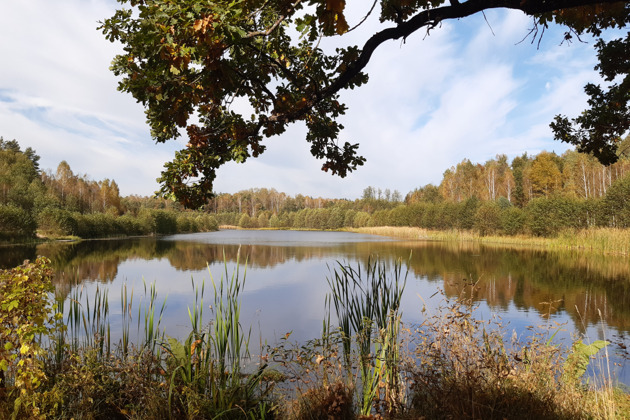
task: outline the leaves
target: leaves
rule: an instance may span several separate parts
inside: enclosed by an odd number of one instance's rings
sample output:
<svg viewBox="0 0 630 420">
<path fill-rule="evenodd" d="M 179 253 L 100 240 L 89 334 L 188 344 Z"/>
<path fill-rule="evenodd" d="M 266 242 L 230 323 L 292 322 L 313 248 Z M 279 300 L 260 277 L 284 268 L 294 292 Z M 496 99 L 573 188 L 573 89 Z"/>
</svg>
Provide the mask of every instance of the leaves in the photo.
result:
<svg viewBox="0 0 630 420">
<path fill-rule="evenodd" d="M 442 20 L 463 18 L 493 7 L 515 8 L 514 2 L 466 2 L 467 6 L 454 0 L 447 7 L 444 0 L 380 0 L 382 21 L 395 21 L 396 27 L 383 29 L 367 39 L 363 47 L 340 48 L 330 55 L 318 47 L 322 37 L 345 35 L 350 29 L 346 17 L 346 0 L 287 0 L 270 2 L 261 0 L 221 1 L 171 0 L 118 0 L 123 5 L 129 5 L 131 10 L 120 9 L 100 26 L 107 40 L 123 44 L 124 53 L 114 58 L 111 69 L 120 78 L 119 89 L 132 95 L 144 105 L 152 136 L 158 142 L 170 141 L 185 133 L 190 138 L 185 149 L 177 152 L 172 162 L 167 163 L 160 179 L 160 194 L 179 201 L 188 207 L 198 207 L 211 198 L 216 171 L 227 162 L 244 162 L 265 152 L 264 139 L 284 133 L 290 124 L 303 121 L 309 130 L 306 139 L 311 145 L 311 153 L 318 159 L 323 159 L 322 170 L 342 177 L 363 164 L 365 159 L 358 155 L 358 144 L 339 140 L 343 126 L 336 121 L 347 109 L 338 96 L 342 90 L 355 88 L 367 82 L 367 76 L 363 71 L 374 51 L 388 40 L 402 39 L 423 28 L 432 29 Z M 567 0 L 564 10 L 552 2 L 521 2 L 517 8 L 536 16 L 538 24 L 545 25 L 554 19 L 572 25 L 573 32 L 590 31 L 603 27 L 620 27 L 626 24 L 627 6 L 594 6 L 576 13 L 563 11 L 580 0 Z M 616 123 L 616 129 L 606 132 L 604 142 L 614 142 L 627 114 L 627 84 L 609 95 L 592 88 L 596 108 L 592 114 L 605 116 L 596 125 Z M 570 132 L 569 122 L 561 121 L 559 138 L 581 144 L 583 135 Z M 609 156 L 609 151 L 600 139 L 592 146 L 584 146 L 585 150 L 601 150 L 600 156 Z M 247 116 L 236 111 L 232 104 L 245 102 L 249 105 Z M 602 130 L 594 129 L 596 138 Z"/>
<path fill-rule="evenodd" d="M 586 345 L 582 342 L 576 342 L 573 346 L 572 350 L 567 359 L 565 366 L 569 371 L 572 376 L 576 379 L 581 377 L 586 372 L 592 356 L 594 356 L 601 350 L 611 343 L 607 341 L 602 340 L 598 340 Z"/>
<path fill-rule="evenodd" d="M 33 263 L 27 262 L 22 266 L 9 270 L 0 270 L 0 340 L 0 370 L 5 371 L 12 366 L 18 367 L 15 378 L 15 385 L 23 396 L 27 396 L 40 385 L 46 376 L 43 370 L 43 363 L 38 357 L 42 352 L 38 338 L 42 335 L 52 337 L 60 326 L 55 318 L 50 295 L 54 290 L 51 280 L 51 272 L 48 259 L 41 257 Z M 29 399 L 24 399 L 16 408 L 15 415 L 25 406 L 36 410 L 36 406 L 30 407 Z"/>
</svg>

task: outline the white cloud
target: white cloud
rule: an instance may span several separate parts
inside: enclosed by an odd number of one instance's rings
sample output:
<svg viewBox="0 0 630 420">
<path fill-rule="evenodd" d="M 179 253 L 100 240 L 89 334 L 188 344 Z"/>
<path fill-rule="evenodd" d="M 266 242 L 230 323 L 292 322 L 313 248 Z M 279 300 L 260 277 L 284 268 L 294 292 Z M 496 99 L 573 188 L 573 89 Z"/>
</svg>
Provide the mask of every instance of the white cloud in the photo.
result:
<svg viewBox="0 0 630 420">
<path fill-rule="evenodd" d="M 540 51 L 526 41 L 517 45 L 530 28 L 530 19 L 516 12 L 492 11 L 482 15 L 443 24 L 426 37 L 424 32 L 411 35 L 406 41 L 390 41 L 377 50 L 367 68 L 371 80 L 366 86 L 342 93 L 342 99 L 349 107 L 340 141 L 360 142 L 360 152 L 369 162 L 343 180 L 320 171 L 322 162 L 311 157 L 303 125 L 292 126 L 285 135 L 267 141 L 268 152 L 242 165 L 231 163 L 219 171 L 215 189 L 228 192 L 254 187 L 267 187 L 290 193 L 356 198 L 367 184 L 406 192 L 429 182 L 439 182 L 442 172 L 465 157 L 482 162 L 501 152 L 513 156 L 524 151 L 560 149 L 566 146 L 553 142 L 547 125 L 556 113 L 575 115 L 586 104 L 582 86 L 595 75 L 592 45 L 574 44 L 568 48 L 558 46 L 562 31 L 551 29 L 543 38 Z M 112 0 L 69 0 L 61 3 L 42 0 L 3 3 L 0 7 L 0 53 L 4 65 L 0 67 L 0 135 L 35 148 L 42 157 L 42 167 L 54 169 L 61 159 L 67 160 L 75 173 L 87 173 L 94 179 L 115 178 L 124 194 L 150 194 L 159 187 L 155 182 L 164 164 L 186 140 L 158 146 L 150 139 L 142 108 L 130 95 L 116 91 L 117 80 L 107 68 L 120 47 L 109 43 L 97 29 L 98 21 L 112 15 L 118 4 Z M 339 41 L 360 44 L 378 29 L 376 15 L 350 36 L 325 40 L 324 49 Z M 350 12 L 349 22 L 358 22 L 367 10 L 365 5 Z"/>
</svg>

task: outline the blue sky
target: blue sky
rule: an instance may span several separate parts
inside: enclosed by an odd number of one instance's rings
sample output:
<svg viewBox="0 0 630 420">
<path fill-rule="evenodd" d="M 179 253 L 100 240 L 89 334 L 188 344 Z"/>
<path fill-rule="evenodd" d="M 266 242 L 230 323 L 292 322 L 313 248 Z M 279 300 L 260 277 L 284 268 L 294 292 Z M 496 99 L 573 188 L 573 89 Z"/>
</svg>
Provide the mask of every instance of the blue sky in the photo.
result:
<svg viewBox="0 0 630 420">
<path fill-rule="evenodd" d="M 443 171 L 466 158 L 482 163 L 502 152 L 511 158 L 524 152 L 535 153 L 545 150 L 561 153 L 569 146 L 553 140 L 548 124 L 558 112 L 575 117 L 585 106 L 584 83 L 598 80 L 592 40 L 561 45 L 563 28 L 547 30 L 539 47 L 529 39 L 519 43 L 530 31 L 532 20 L 517 12 L 491 11 L 481 15 L 441 24 L 427 36 L 424 31 L 413 35 L 404 43 L 397 41 L 384 44 L 367 67 L 371 82 L 363 87 L 341 94 L 349 109 L 343 120 L 342 141 L 358 142 L 367 163 L 343 180 L 320 171 L 321 162 L 311 157 L 303 126 L 294 125 L 284 135 L 267 140 L 267 153 L 244 164 L 228 164 L 218 172 L 215 191 L 232 193 L 247 188 L 274 188 L 292 195 L 299 193 L 334 198 L 358 198 L 365 187 L 398 189 L 403 195 L 419 186 L 440 181 Z M 159 188 L 155 180 L 176 149 L 182 148 L 185 140 L 156 145 L 149 135 L 142 107 L 129 95 L 116 91 L 117 80 L 107 68 L 120 47 L 110 43 L 96 29 L 98 22 L 112 15 L 118 4 L 112 0 L 33 0 L 5 2 L 0 6 L 0 116 L 0 137 L 18 140 L 23 147 L 32 146 L 41 157 L 41 168 L 54 170 L 62 159 L 67 161 L 75 173 L 88 175 L 94 180 L 115 179 L 123 194 L 150 195 Z M 378 19 L 371 19 L 360 29 L 345 37 L 326 40 L 322 47 L 331 48 L 338 42 L 359 43 L 378 28 Z M 367 2 L 348 2 L 348 20 L 351 26 L 368 10 Z"/>
</svg>

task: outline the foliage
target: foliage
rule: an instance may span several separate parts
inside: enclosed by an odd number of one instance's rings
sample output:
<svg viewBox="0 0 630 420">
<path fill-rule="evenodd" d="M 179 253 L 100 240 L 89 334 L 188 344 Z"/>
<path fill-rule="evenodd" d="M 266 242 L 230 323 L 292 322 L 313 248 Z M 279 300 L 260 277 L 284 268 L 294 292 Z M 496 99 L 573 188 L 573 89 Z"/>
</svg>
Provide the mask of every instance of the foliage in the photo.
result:
<svg viewBox="0 0 630 420">
<path fill-rule="evenodd" d="M 411 414 L 436 419 L 460 418 L 465 419 L 497 417 L 515 419 L 570 419 L 609 418 L 600 414 L 600 396 L 587 393 L 579 380 L 584 370 L 575 371 L 575 366 L 585 367 L 589 360 L 602 346 L 601 341 L 587 347 L 578 341 L 571 351 L 552 343 L 554 333 L 544 328 L 523 340 L 514 334 L 510 340 L 499 318 L 485 321 L 474 316 L 475 307 L 470 297 L 476 286 L 472 284 L 464 288 L 452 301 L 448 300 L 433 313 L 424 306 L 425 319 L 414 334 L 414 359 L 411 363 Z"/>
<path fill-rule="evenodd" d="M 501 229 L 501 211 L 499 205 L 494 202 L 484 202 L 476 211 L 474 223 L 474 228 L 483 236 L 495 233 Z"/>
<path fill-rule="evenodd" d="M 12 386 L 14 394 L 14 417 L 21 413 L 36 417 L 40 414 L 38 407 L 33 404 L 33 395 L 47 379 L 41 357 L 45 350 L 41 348 L 40 337 L 47 336 L 53 340 L 59 326 L 59 318 L 55 313 L 55 307 L 48 296 L 54 289 L 51 280 L 51 271 L 48 265 L 50 261 L 40 257 L 33 263 L 26 262 L 22 266 L 9 270 L 0 271 L 0 388 Z M 7 371 L 14 383 L 5 383 Z"/>
<path fill-rule="evenodd" d="M 79 233 L 79 227 L 77 221 L 69 211 L 52 207 L 47 207 L 39 213 L 38 218 L 37 226 L 40 233 L 48 237 L 60 237 L 80 234 Z"/>
<path fill-rule="evenodd" d="M 585 30 L 599 35 L 602 28 L 623 27 L 627 22 L 627 8 L 621 3 L 594 7 L 600 0 L 563 0 L 552 4 L 544 1 L 515 2 L 511 0 L 461 2 L 376 0 L 367 15 L 378 13 L 376 5 L 380 5 L 380 22 L 393 25 L 370 36 L 363 46 L 338 47 L 333 54 L 327 54 L 318 46 L 322 37 L 342 36 L 351 30 L 344 14 L 346 1 L 301 0 L 273 2 L 258 0 L 234 2 L 228 0 L 214 1 L 120 0 L 131 9 L 122 8 L 99 27 L 109 41 L 123 43 L 124 53 L 113 58 L 112 71 L 121 78 L 119 89 L 131 94 L 144 105 L 152 136 L 158 143 L 177 138 L 184 127 L 188 138 L 187 147 L 176 153 L 174 161 L 167 163 L 160 179 L 162 194 L 176 199 L 187 207 L 201 207 L 211 195 L 217 168 L 229 161 L 241 162 L 265 152 L 264 138 L 284 133 L 290 123 L 305 122 L 308 131 L 306 138 L 314 157 L 324 160 L 322 170 L 344 176 L 364 163 L 365 159 L 357 154 L 358 144 L 337 142 L 343 127 L 337 120 L 346 112 L 346 106 L 339 101 L 341 90 L 355 88 L 367 82 L 368 77 L 364 70 L 376 50 L 389 40 L 403 39 L 417 31 L 434 29 L 441 22 L 470 16 L 492 8 L 506 8 L 520 10 L 534 19 L 534 24 L 546 26 L 554 19 L 569 26 L 569 33 L 581 33 Z M 627 73 L 622 63 L 605 61 L 621 48 L 614 43 L 600 47 L 601 71 L 608 77 Z M 241 98 L 249 103 L 251 116 L 237 113 L 230 105 Z M 626 90 L 620 85 L 621 94 L 612 95 L 606 103 L 616 100 L 626 107 Z M 595 145 L 609 144 L 608 139 L 595 138 Z M 578 13 L 563 13 L 577 6 L 582 6 Z M 599 116 L 602 110 L 592 111 Z"/>
<path fill-rule="evenodd" d="M 626 177 L 618 180 L 609 188 L 603 201 L 603 202 L 607 217 L 611 226 L 622 228 L 630 228 L 630 173 Z"/>
<path fill-rule="evenodd" d="M 595 68 L 606 83 L 604 87 L 590 83 L 585 86 L 585 93 L 589 96 L 588 103 L 589 108 L 570 121 L 566 116 L 557 116 L 551 126 L 556 139 L 576 145 L 578 151 L 592 154 L 605 164 L 615 163 L 619 157 L 619 146 L 630 127 L 630 47 L 630 32 L 624 37 L 608 39 L 602 36 L 602 28 L 615 27 L 622 28 L 630 23 L 630 5 L 626 2 L 619 2 L 604 13 L 598 13 L 596 8 L 591 9 L 597 15 L 583 28 L 578 28 L 578 32 L 587 31 L 600 37 L 595 46 L 599 62 Z"/>
<path fill-rule="evenodd" d="M 37 224 L 31 213 L 24 209 L 13 205 L 6 205 L 0 204 L 0 240 L 16 240 L 34 237 Z"/>
<path fill-rule="evenodd" d="M 16 140 L 6 141 L 0 136 L 0 239 L 9 240 L 31 238 L 35 235 L 35 221 L 37 208 L 42 199 L 44 189 L 39 176 L 39 162 L 40 157 L 36 155 L 34 150 L 29 147 L 22 151 Z"/>
</svg>

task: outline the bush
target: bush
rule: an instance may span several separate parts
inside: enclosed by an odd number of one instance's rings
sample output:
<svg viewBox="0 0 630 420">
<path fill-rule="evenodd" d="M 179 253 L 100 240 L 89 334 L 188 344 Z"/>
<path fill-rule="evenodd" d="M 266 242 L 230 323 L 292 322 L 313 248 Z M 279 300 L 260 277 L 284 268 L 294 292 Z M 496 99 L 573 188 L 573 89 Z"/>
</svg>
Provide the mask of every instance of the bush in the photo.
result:
<svg viewBox="0 0 630 420">
<path fill-rule="evenodd" d="M 345 217 L 345 212 L 341 209 L 335 208 L 330 211 L 329 219 L 328 217 L 327 225 L 329 229 L 339 229 L 344 227 Z"/>
<path fill-rule="evenodd" d="M 83 238 L 95 238 L 119 235 L 125 233 L 123 228 L 119 224 L 116 217 L 110 214 L 97 213 L 80 215 L 82 214 L 75 213 L 74 217 L 77 224 L 77 235 Z"/>
<path fill-rule="evenodd" d="M 515 235 L 523 233 L 525 228 L 526 218 L 524 211 L 517 207 L 509 207 L 502 212 L 501 217 L 501 225 L 504 233 L 508 235 Z"/>
<path fill-rule="evenodd" d="M 186 214 L 181 214 L 176 217 L 176 232 L 181 233 L 187 233 L 195 231 L 196 226 Z"/>
<path fill-rule="evenodd" d="M 10 240 L 35 237 L 35 235 L 37 224 L 31 213 L 22 208 L 11 205 L 0 205 L 0 240 Z"/>
<path fill-rule="evenodd" d="M 48 207 L 41 211 L 38 216 L 38 228 L 43 235 L 52 237 L 61 236 L 79 235 L 77 222 L 73 216 L 73 214 L 66 210 L 52 207 Z"/>
<path fill-rule="evenodd" d="M 609 226 L 621 228 L 630 228 L 630 175 L 628 175 L 623 178 L 616 181 L 609 187 L 604 198 L 605 208 L 607 209 L 606 218 Z"/>
<path fill-rule="evenodd" d="M 142 235 L 146 233 L 140 219 L 129 214 L 125 214 L 117 219 L 118 226 L 123 234 L 131 236 Z"/>
<path fill-rule="evenodd" d="M 0 389 L 17 390 L 17 392 L 8 392 L 14 399 L 14 416 L 24 414 L 25 418 L 38 418 L 39 408 L 33 402 L 33 394 L 46 379 L 43 362 L 40 357 L 44 352 L 40 344 L 40 337 L 45 336 L 53 343 L 63 314 L 55 315 L 55 307 L 52 303 L 51 296 L 55 289 L 51 281 L 52 272 L 47 265 L 51 262 L 41 256 L 33 263 L 26 262 L 22 266 L 9 270 L 0 270 L 0 351 Z"/>
<path fill-rule="evenodd" d="M 561 230 L 568 229 L 582 229 L 588 227 L 587 207 L 583 205 L 584 201 L 573 200 L 561 197 L 554 197 L 550 198 L 538 198 L 529 202 L 525 209 L 527 216 L 527 224 L 532 234 L 538 236 L 556 236 Z"/>
<path fill-rule="evenodd" d="M 248 214 L 244 213 L 243 213 L 240 218 L 238 225 L 240 228 L 247 229 L 256 228 L 257 226 L 257 219 L 251 218 Z"/>
<path fill-rule="evenodd" d="M 497 232 L 501 227 L 501 211 L 499 205 L 492 201 L 486 201 L 478 209 L 475 215 L 474 222 L 474 228 L 478 231 L 481 236 L 491 235 Z"/>
<path fill-rule="evenodd" d="M 197 216 L 196 221 L 197 226 L 199 230 L 207 232 L 212 231 L 217 231 L 219 228 L 219 224 L 216 217 L 212 215 L 204 213 Z"/>
<path fill-rule="evenodd" d="M 152 215 L 155 221 L 155 234 L 172 234 L 177 232 L 177 220 L 176 213 L 170 211 L 162 210 L 153 210 Z"/>
<path fill-rule="evenodd" d="M 361 211 L 361 212 L 356 213 L 356 214 L 353 221 L 353 227 L 357 228 L 364 227 L 368 226 L 368 225 L 370 221 L 370 215 L 366 212 Z"/>
<path fill-rule="evenodd" d="M 480 205 L 480 200 L 476 197 L 472 197 L 463 202 L 463 204 L 460 208 L 458 220 L 458 224 L 460 229 L 466 229 L 470 230 L 474 227 L 475 215 Z"/>
<path fill-rule="evenodd" d="M 259 228 L 267 228 L 270 226 L 269 217 L 267 213 L 268 212 L 262 212 L 258 215 L 257 220 L 257 224 Z"/>
</svg>

